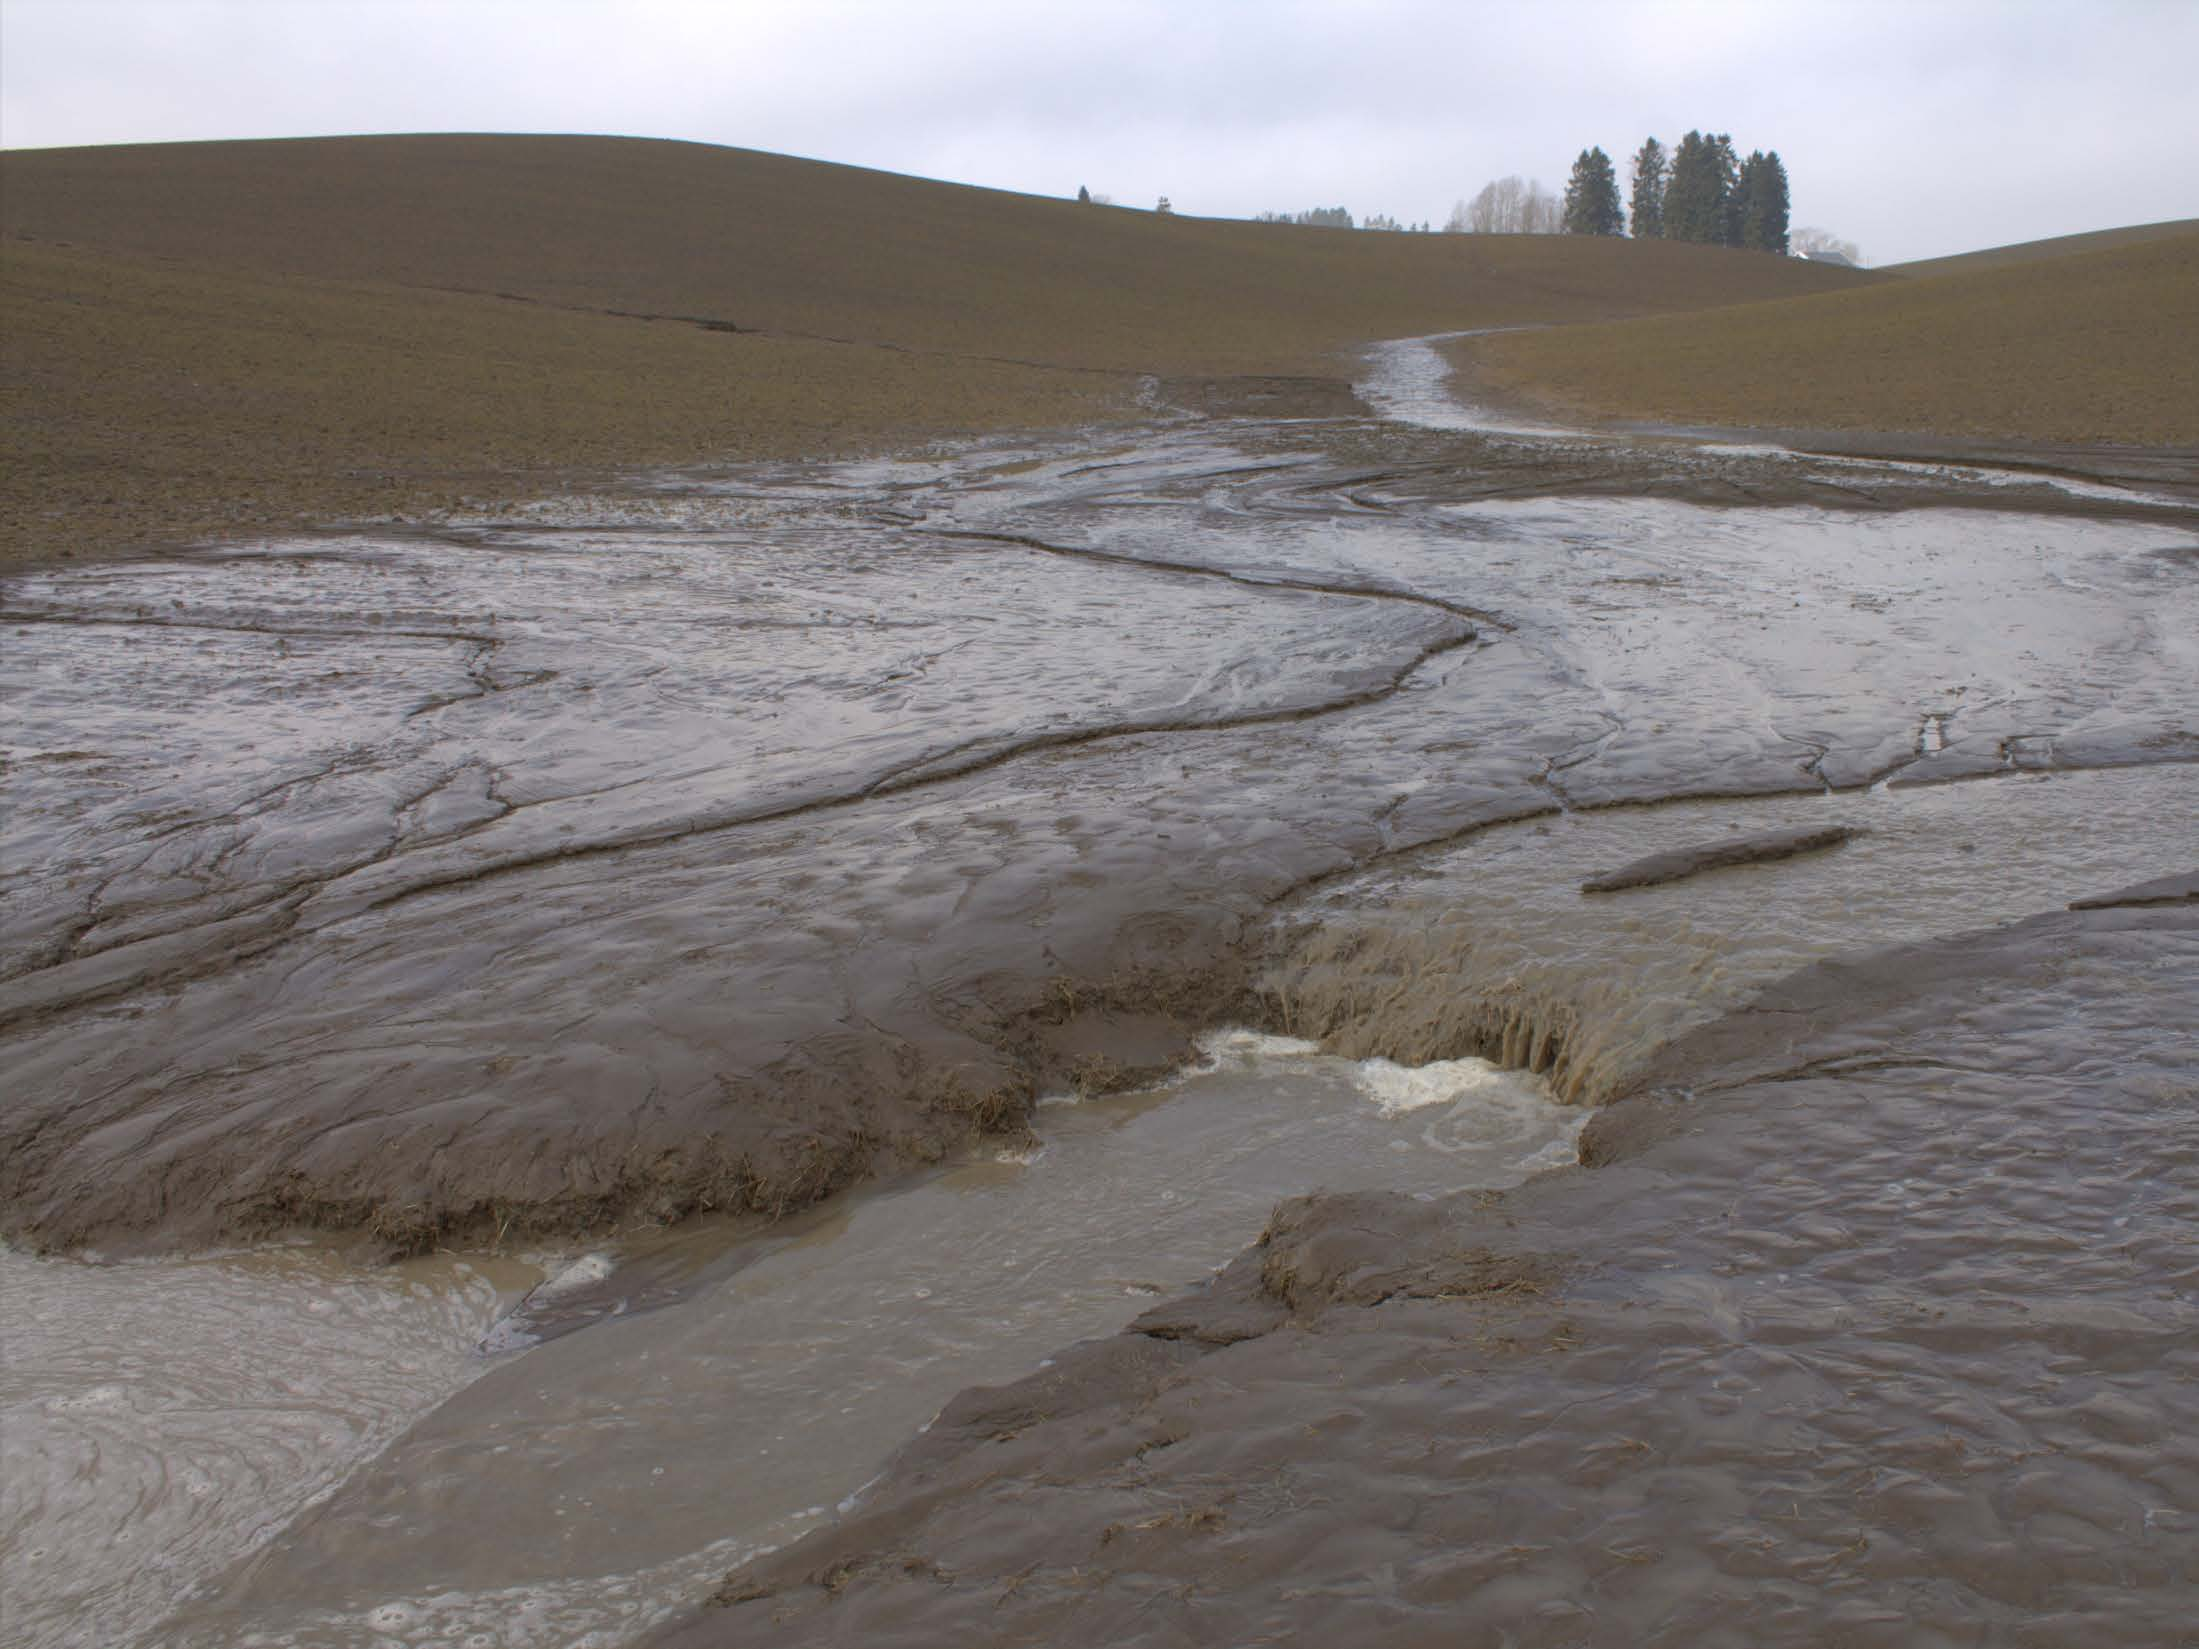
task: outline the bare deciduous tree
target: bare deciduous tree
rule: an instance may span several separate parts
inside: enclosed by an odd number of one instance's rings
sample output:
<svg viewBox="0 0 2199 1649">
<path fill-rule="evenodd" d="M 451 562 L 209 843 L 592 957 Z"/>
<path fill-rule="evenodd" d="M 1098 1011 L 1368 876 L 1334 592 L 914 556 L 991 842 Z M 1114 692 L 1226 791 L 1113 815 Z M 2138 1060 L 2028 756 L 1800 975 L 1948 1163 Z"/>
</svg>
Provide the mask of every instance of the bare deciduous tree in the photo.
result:
<svg viewBox="0 0 2199 1649">
<path fill-rule="evenodd" d="M 1789 238 L 1789 251 L 1796 255 L 1824 261 L 1843 261 L 1858 267 L 1863 267 L 1863 258 L 1855 243 L 1841 239 L 1823 228 L 1804 227 L 1793 230 Z"/>
<path fill-rule="evenodd" d="M 1489 183 L 1471 200 L 1458 203 L 1445 227 L 1450 232 L 1494 234 L 1556 234 L 1562 230 L 1562 201 L 1539 182 L 1513 175 Z"/>
</svg>

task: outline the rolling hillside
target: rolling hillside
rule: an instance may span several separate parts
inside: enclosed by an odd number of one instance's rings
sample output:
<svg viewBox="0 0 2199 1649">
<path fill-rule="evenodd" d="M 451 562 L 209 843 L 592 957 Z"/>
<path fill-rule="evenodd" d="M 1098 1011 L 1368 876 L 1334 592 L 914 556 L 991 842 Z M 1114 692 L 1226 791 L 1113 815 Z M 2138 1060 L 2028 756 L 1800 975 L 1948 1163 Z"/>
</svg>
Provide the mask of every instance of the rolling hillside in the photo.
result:
<svg viewBox="0 0 2199 1649">
<path fill-rule="evenodd" d="M 741 327 L 1132 371 L 1259 371 L 1337 347 L 1434 326 L 1605 318 L 1836 289 L 1857 280 L 1842 271 L 1719 258 L 1697 247 L 1600 245 L 1558 240 L 1348 234 L 1085 206 L 760 153 L 671 142 L 595 138 L 432 136 L 100 148 L 0 156 L 0 225 L 9 233 L 246 272 L 510 296 L 571 308 L 718 319 Z"/>
<path fill-rule="evenodd" d="M 1464 374 L 1484 390 L 1573 418 L 1763 429 L 1907 432 L 2037 443 L 2111 443 L 2157 447 L 2199 446 L 2199 227 L 2053 255 L 2023 256 L 2013 247 L 1949 269 L 1848 291 L 1748 304 L 1714 314 L 1674 315 L 1464 342 L 1453 350 Z"/>
<path fill-rule="evenodd" d="M 535 489 L 576 470 L 868 449 L 961 434 L 1132 417 L 1138 380 L 1351 373 L 1344 351 L 1368 339 L 1466 327 L 1590 321 L 1849 288 L 1877 277 L 1665 243 L 1347 233 L 1089 207 L 739 150 L 609 138 L 427 136 L 20 151 L 0 155 L 0 385 L 9 408 L 0 497 L 0 556 L 14 561 Z"/>
<path fill-rule="evenodd" d="M 1975 272 L 1988 268 L 2060 258 L 2076 253 L 2107 250 L 2162 239 L 2172 239 L 2199 232 L 2199 219 L 2182 219 L 2069 235 L 1880 267 L 1878 273 L 1905 278 Z"/>
</svg>

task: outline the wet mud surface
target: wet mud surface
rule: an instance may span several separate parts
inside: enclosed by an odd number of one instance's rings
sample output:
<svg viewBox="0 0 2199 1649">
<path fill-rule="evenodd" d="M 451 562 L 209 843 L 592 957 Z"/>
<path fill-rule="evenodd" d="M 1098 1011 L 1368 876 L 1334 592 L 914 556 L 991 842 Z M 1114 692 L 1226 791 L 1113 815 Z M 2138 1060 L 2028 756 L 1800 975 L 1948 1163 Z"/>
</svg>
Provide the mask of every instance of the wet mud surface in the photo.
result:
<svg viewBox="0 0 2199 1649">
<path fill-rule="evenodd" d="M 2188 909 L 2053 915 L 1979 934 L 1813 968 L 1666 1052 L 1647 1091 L 1600 1113 L 1622 1140 L 1636 1107 L 1667 1108 L 1665 1126 L 1500 1199 L 1315 1198 L 1283 1207 L 1260 1242 L 1209 1287 L 1015 1385 L 962 1397 L 841 1527 L 732 1576 L 714 1606 L 652 1644 L 1289 1642 L 1318 1634 L 1353 1643 L 2187 1643 L 2199 1590 L 2199 1125 L 2188 1023 L 2199 994 L 2199 922 Z"/>
<path fill-rule="evenodd" d="M 2185 512 L 2040 484 L 1995 489 L 1992 509 L 1949 507 L 1943 478 L 1762 454 L 1695 454 L 1320 424 L 1192 429 L 1125 449 L 757 474 L 431 537 L 363 536 L 8 581 L 7 946 L 0 1015 L 17 1096 L 5 1112 L 0 1209 L 16 1237 L 51 1245 L 202 1242 L 303 1225 L 370 1230 L 396 1244 L 799 1202 L 888 1162 L 934 1155 L 974 1124 L 1013 1127 L 1092 1011 L 1160 1017 L 1182 1032 L 1229 1017 L 1256 927 L 1299 888 L 1499 820 L 1566 809 L 2192 759 L 2193 603 Z M 1389 444 L 1386 472 L 1338 463 L 1333 447 Z"/>
<path fill-rule="evenodd" d="M 467 1321 L 476 1364 L 419 1405 L 348 1394 L 342 1469 L 275 1469 L 290 1512 L 178 1559 L 170 1595 L 203 1642 L 623 1642 L 777 1543 L 680 1641 L 1264 1641 L 1317 1626 L 1403 1643 L 1472 1607 L 1513 1641 L 1720 1641 L 1739 1599 L 1797 1642 L 1809 1594 L 1868 1641 L 1895 1606 L 1926 1622 L 2060 1617 L 2131 1634 L 2191 1601 L 2192 1463 L 2118 1441 L 2145 1426 L 2189 1432 L 2191 999 L 2188 872 L 2199 853 L 2199 520 L 2174 486 L 1730 447 L 1490 433 L 1432 419 L 1179 422 L 1133 438 L 666 479 L 427 533 L 365 531 L 6 581 L 0 677 L 10 704 L 1 996 L 0 1223 L 18 1246 L 129 1253 L 319 1229 L 385 1252 L 586 1237 L 594 1245 L 520 1316 L 485 1282 L 407 1323 Z M 1548 1135 L 1469 1171 L 1403 1095 L 1470 1055 L 1537 1082 L 1535 1105 L 1598 1105 L 1575 1169 L 1516 1185 Z M 1015 1259 L 1015 1230 L 1098 1254 L 1105 1231 L 1170 1228 L 1129 1190 L 1188 1171 L 1214 1218 L 1176 1248 L 1011 1307 L 972 1269 L 955 1327 L 917 1329 L 952 1254 Z M 846 1447 L 810 1462 L 816 1413 L 745 1426 L 729 1389 L 818 1390 L 829 1341 L 856 1322 L 911 1337 L 905 1365 L 838 1364 Z M 1336 1068 L 1260 1067 L 1219 1099 L 1150 1086 L 1229 1023 L 1312 1040 Z M 958 1398 L 876 1486 L 831 1515 L 954 1390 L 1019 1375 L 1082 1334 L 1032 1381 Z M 1648 856 L 1698 873 L 1584 899 L 1580 884 Z M 1274 1198 L 1319 1190 L 1204 1292 L 1180 1292 L 1254 1236 Z M 1190 1171 L 1239 1133 L 1260 1169 L 1229 1193 Z M 849 1185 L 913 1172 L 890 1195 L 753 1231 Z M 1436 395 L 1405 350 L 1385 380 L 1393 419 Z M 820 1254 L 871 1291 L 808 1326 L 788 1312 L 834 1300 Z M 714 1237 L 652 1234 L 706 1214 Z"/>
</svg>

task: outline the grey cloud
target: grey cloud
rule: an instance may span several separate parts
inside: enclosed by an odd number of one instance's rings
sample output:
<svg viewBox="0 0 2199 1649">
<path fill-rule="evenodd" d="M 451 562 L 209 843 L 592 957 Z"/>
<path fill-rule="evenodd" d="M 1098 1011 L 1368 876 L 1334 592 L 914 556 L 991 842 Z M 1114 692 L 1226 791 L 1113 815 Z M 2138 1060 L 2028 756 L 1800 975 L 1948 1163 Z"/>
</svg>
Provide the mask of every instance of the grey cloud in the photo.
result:
<svg viewBox="0 0 2199 1649">
<path fill-rule="evenodd" d="M 0 52 L 0 141 L 22 145 L 393 130 L 597 131 L 694 138 L 1052 194 L 1087 184 L 1136 205 L 1168 192 L 1182 209 L 1224 215 L 1325 203 L 1435 220 L 1490 177 L 1519 171 L 1558 186 L 1578 149 L 1597 142 L 1622 160 L 1648 134 L 1671 140 L 1692 125 L 1731 131 L 1742 147 L 1777 147 L 1793 172 L 1798 220 L 1833 226 L 1881 261 L 2199 212 L 2199 120 L 2181 76 L 2199 56 L 2199 7 L 2179 3 L 1641 4 L 1257 4 L 1048 6 L 945 0 L 932 4 L 718 4 L 695 0 L 470 0 L 9 0 Z"/>
</svg>

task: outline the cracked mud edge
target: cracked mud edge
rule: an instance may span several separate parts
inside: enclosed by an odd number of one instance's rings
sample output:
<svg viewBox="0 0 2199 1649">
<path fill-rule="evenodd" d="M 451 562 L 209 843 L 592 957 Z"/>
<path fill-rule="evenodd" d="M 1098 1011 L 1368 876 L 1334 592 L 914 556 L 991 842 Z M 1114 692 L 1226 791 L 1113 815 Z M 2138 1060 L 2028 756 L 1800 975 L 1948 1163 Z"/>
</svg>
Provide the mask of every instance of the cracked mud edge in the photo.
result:
<svg viewBox="0 0 2199 1649">
<path fill-rule="evenodd" d="M 81 922 L 47 951 L 56 959 L 0 981 L 0 1033 L 143 988 L 180 985 L 272 949 L 321 925 L 305 921 L 305 907 L 352 876 L 398 858 L 409 845 L 400 840 L 358 861 L 276 885 L 213 924 L 198 923 L 89 951 L 78 950 L 98 921 Z M 1323 704 L 1225 718 L 1124 723 L 1039 736 L 957 758 L 958 750 L 923 757 L 858 790 L 748 813 L 500 861 L 391 890 L 327 920 L 383 909 L 417 895 L 475 885 L 509 873 L 662 846 L 704 835 L 787 822 L 981 774 L 1031 755 L 1141 736 L 1220 731 L 1303 722 L 1364 707 L 1395 695 L 1418 669 L 1436 657 L 1473 646 L 1480 638 L 1472 631 L 1428 645 L 1385 684 Z M 1890 783 L 1914 786 L 2135 766 L 2199 764 L 2199 748 L 2114 760 L 2019 765 L 2002 749 L 1998 763 L 1905 779 L 1930 754 L 1907 755 L 1844 786 L 1832 785 L 1818 770 L 1822 755 L 1799 767 L 1811 783 L 1733 788 L 1710 783 L 1653 795 L 1576 800 L 1556 781 L 1557 772 L 1591 758 L 1609 732 L 1580 756 L 1551 758 L 1527 781 L 1552 799 L 1505 809 L 1441 833 L 1397 841 L 1386 818 L 1377 817 L 1381 849 L 1308 875 L 1267 898 L 1272 906 L 1390 862 L 1446 849 L 1495 826 L 1558 813 L 1595 813 L 1714 801 L 1755 801 L 1818 790 L 1830 797 Z M 1652 884 L 1632 878 L 1656 861 L 1657 881 L 1835 846 L 1861 832 L 1848 828 L 1773 834 L 1655 856 L 1583 884 L 1583 892 L 1612 892 Z M 422 845 L 442 846 L 469 836 L 519 809 L 505 803 L 503 812 Z M 240 952 L 228 944 L 249 922 L 265 930 L 264 938 Z M 185 942 L 195 933 L 214 938 L 214 951 L 201 957 Z M 1493 1034 L 1494 1046 L 1513 1046 L 1511 1032 Z M 269 793 L 311 780 L 319 774 L 284 781 Z M 1691 861 L 1686 868 L 1664 870 L 1667 861 Z M 1551 1067 L 1509 1060 L 1540 1072 Z"/>
<path fill-rule="evenodd" d="M 1469 625 L 1424 646 L 1394 670 L 1388 681 L 1314 704 L 1220 716 L 1134 719 L 1019 738 L 982 741 L 979 748 L 959 747 L 915 759 L 855 789 L 730 816 L 684 821 L 677 826 L 493 862 L 451 875 L 420 880 L 371 898 L 361 908 L 379 910 L 414 896 L 456 886 L 471 885 L 517 871 L 687 840 L 699 836 L 810 817 L 978 775 L 1035 755 L 1130 738 L 1185 733 L 1222 732 L 1307 722 L 1367 707 L 1398 694 L 1423 666 L 1444 655 L 1472 647 L 1481 639 Z"/>
</svg>

